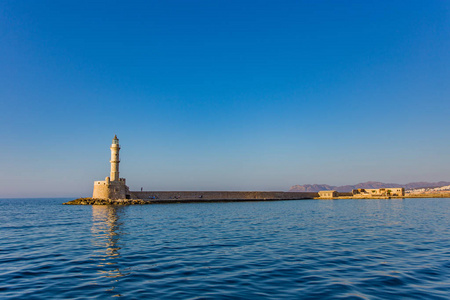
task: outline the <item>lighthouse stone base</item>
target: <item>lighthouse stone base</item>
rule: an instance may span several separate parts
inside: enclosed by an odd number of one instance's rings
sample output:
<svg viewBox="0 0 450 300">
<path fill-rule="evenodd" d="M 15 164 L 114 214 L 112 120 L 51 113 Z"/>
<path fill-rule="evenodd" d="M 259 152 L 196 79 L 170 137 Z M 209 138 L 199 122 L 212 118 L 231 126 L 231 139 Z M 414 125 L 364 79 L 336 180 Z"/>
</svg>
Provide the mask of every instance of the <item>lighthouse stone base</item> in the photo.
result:
<svg viewBox="0 0 450 300">
<path fill-rule="evenodd" d="M 121 199 L 130 199 L 130 194 L 128 186 L 126 184 L 125 178 L 121 178 L 117 181 L 110 181 L 110 177 L 106 177 L 105 181 L 95 181 L 94 184 L 93 194 L 92 198 L 101 199 L 110 199 L 114 200 Z"/>
</svg>

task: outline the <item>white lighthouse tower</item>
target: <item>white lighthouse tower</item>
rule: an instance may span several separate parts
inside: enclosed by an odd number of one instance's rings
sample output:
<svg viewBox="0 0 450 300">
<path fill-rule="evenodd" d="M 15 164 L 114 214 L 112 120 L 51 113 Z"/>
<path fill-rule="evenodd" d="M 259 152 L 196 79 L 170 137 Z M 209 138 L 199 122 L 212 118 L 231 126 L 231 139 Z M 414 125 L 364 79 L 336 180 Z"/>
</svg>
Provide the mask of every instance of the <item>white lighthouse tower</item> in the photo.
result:
<svg viewBox="0 0 450 300">
<path fill-rule="evenodd" d="M 110 147 L 111 151 L 111 159 L 110 161 L 111 165 L 110 180 L 113 181 L 119 181 L 119 162 L 120 164 L 119 155 L 120 148 L 119 143 L 119 141 L 116 135 L 115 135 L 112 141 L 112 143 Z"/>
<path fill-rule="evenodd" d="M 120 161 L 119 156 L 120 147 L 119 144 L 119 140 L 115 134 L 110 147 L 111 153 L 110 167 L 111 165 L 110 177 L 106 177 L 104 181 L 95 181 L 94 184 L 93 194 L 92 198 L 105 199 L 125 199 L 130 197 L 129 189 L 126 185 L 126 181 L 125 178 L 119 178 L 119 165 Z"/>
</svg>

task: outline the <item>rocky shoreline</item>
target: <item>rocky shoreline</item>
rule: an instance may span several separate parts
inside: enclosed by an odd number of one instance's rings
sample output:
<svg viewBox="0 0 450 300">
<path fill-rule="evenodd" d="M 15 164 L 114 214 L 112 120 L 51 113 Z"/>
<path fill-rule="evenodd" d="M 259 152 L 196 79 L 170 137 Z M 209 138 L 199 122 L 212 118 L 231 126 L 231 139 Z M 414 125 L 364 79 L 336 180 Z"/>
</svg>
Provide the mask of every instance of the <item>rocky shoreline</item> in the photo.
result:
<svg viewBox="0 0 450 300">
<path fill-rule="evenodd" d="M 138 199 L 127 199 L 113 200 L 109 199 L 89 198 L 79 198 L 74 200 L 63 203 L 63 205 L 129 205 L 146 204 L 151 204 L 146 202 L 149 202 L 144 200 Z"/>
</svg>

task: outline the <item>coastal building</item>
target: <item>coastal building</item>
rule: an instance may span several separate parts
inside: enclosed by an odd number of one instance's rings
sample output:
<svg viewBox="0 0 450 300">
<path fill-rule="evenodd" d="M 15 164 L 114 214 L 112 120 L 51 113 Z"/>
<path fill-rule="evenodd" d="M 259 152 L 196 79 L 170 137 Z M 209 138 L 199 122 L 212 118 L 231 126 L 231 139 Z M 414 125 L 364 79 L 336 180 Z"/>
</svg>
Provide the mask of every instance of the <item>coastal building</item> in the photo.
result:
<svg viewBox="0 0 450 300">
<path fill-rule="evenodd" d="M 405 189 L 403 188 L 381 188 L 377 189 L 356 189 L 352 190 L 352 193 L 354 197 L 379 197 L 400 196 L 405 196 Z"/>
<path fill-rule="evenodd" d="M 329 198 L 338 197 L 339 195 L 340 194 L 336 191 L 334 190 L 328 190 L 324 191 L 319 191 L 318 194 L 319 192 L 319 197 L 322 198 Z"/>
<path fill-rule="evenodd" d="M 126 186 L 126 182 L 125 178 L 119 178 L 119 162 L 120 164 L 119 153 L 120 149 L 119 140 L 115 134 L 110 147 L 111 151 L 111 158 L 110 162 L 111 166 L 110 176 L 106 177 L 104 181 L 95 181 L 94 184 L 93 194 L 92 198 L 105 199 L 130 199 L 130 194 L 128 186 Z"/>
</svg>

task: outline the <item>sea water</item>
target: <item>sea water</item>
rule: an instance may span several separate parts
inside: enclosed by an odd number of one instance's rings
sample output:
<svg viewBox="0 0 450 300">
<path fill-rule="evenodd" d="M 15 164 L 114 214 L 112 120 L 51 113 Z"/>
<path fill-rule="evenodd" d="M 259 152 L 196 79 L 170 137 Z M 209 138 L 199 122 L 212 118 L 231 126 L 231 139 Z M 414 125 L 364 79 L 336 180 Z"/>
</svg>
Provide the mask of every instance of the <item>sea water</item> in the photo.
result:
<svg viewBox="0 0 450 300">
<path fill-rule="evenodd" d="M 259 202 L 150 205 L 136 206 L 66 206 L 61 204 L 69 199 L 0 199 L 0 299 L 75 299 L 121 297 L 125 299 L 400 299 L 450 299 L 450 199 L 437 199 L 347 200 L 311 200 Z"/>
</svg>

